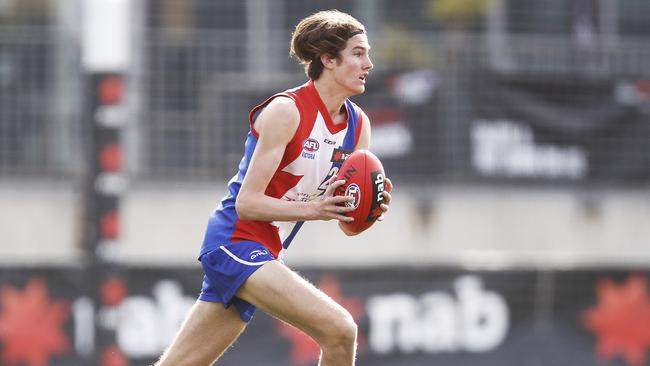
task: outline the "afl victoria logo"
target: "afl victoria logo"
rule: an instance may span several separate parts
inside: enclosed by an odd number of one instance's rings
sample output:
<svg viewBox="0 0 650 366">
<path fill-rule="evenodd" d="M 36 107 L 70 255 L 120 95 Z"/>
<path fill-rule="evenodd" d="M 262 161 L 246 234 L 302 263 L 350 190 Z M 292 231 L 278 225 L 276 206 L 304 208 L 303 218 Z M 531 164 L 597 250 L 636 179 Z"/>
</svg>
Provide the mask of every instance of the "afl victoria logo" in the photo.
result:
<svg viewBox="0 0 650 366">
<path fill-rule="evenodd" d="M 303 150 L 307 152 L 313 152 L 311 153 L 318 151 L 319 147 L 319 143 L 316 139 L 309 138 L 303 141 Z"/>
<path fill-rule="evenodd" d="M 354 183 L 352 183 L 346 188 L 345 195 L 346 196 L 354 198 L 354 201 L 346 203 L 347 207 L 352 207 L 357 208 L 361 199 L 361 194 L 360 189 L 358 185 Z"/>
</svg>

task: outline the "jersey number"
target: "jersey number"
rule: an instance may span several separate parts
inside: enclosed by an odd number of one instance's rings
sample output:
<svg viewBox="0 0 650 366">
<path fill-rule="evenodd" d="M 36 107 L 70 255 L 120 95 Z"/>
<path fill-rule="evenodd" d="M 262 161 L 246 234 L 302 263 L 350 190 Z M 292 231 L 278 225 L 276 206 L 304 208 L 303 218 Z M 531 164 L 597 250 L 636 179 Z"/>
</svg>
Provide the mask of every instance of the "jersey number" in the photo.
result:
<svg viewBox="0 0 650 366">
<path fill-rule="evenodd" d="M 318 189 L 319 193 L 318 196 L 322 196 L 325 192 L 329 185 L 330 181 L 330 179 L 338 173 L 339 169 L 340 168 L 335 166 L 331 168 L 326 177 L 323 181 L 319 186 Z"/>
</svg>

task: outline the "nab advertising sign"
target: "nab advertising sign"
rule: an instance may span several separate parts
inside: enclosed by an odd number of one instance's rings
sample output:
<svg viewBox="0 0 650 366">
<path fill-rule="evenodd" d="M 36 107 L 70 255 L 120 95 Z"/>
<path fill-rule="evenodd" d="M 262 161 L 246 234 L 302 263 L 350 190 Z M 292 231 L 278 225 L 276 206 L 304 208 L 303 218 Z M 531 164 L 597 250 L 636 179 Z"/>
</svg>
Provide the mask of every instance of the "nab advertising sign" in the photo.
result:
<svg viewBox="0 0 650 366">
<path fill-rule="evenodd" d="M 551 365 L 555 366 L 606 365 L 649 365 L 650 331 L 650 307 L 649 272 L 583 270 L 579 271 L 468 271 L 449 269 L 384 268 L 363 270 L 306 270 L 301 273 L 350 312 L 359 326 L 358 365 L 481 365 Z M 147 365 L 153 363 L 170 343 L 200 290 L 201 272 L 197 269 L 169 269 L 132 268 L 108 278 L 96 289 L 87 289 L 80 269 L 0 269 L 0 366 L 82 365 L 103 366 Z M 223 365 L 310 366 L 318 363 L 319 347 L 301 332 L 258 311 L 240 339 L 221 359 Z M 115 345 L 106 348 L 104 337 L 108 337 Z"/>
</svg>

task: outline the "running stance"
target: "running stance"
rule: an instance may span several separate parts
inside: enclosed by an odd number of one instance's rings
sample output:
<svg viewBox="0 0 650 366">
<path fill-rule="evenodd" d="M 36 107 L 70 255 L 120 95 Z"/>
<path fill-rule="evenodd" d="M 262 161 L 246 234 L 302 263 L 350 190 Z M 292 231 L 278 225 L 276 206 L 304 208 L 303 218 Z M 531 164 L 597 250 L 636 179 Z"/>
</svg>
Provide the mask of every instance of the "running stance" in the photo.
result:
<svg viewBox="0 0 650 366">
<path fill-rule="evenodd" d="M 349 312 L 278 260 L 281 251 L 287 248 L 304 222 L 310 220 L 328 220 L 351 221 L 345 214 L 353 209 L 340 204 L 352 200 L 346 196 L 333 196 L 334 190 L 345 182 L 333 180 L 346 156 L 355 149 L 368 149 L 370 144 L 370 122 L 365 113 L 347 98 L 364 92 L 366 80 L 373 65 L 369 57 L 370 48 L 364 26 L 350 15 L 336 11 L 323 11 L 303 19 L 296 27 L 291 39 L 291 54 L 304 64 L 309 81 L 303 85 L 274 95 L 251 111 L 249 118 L 250 128 L 238 173 L 229 182 L 227 195 L 210 216 L 199 259 L 205 273 L 201 292 L 175 339 L 158 361 L 157 366 L 207 366 L 216 361 L 243 331 L 257 308 L 301 330 L 315 340 L 321 347 L 320 366 L 349 366 L 355 363 L 357 327 Z M 385 191 L 384 214 L 392 197 Z"/>
</svg>

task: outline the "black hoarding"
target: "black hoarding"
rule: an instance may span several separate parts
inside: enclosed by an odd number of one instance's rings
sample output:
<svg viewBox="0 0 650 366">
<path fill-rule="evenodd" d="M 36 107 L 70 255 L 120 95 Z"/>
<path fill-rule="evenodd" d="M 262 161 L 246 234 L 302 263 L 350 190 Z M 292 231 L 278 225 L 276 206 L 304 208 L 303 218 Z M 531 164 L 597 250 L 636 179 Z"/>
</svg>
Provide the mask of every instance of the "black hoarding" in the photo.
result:
<svg viewBox="0 0 650 366">
<path fill-rule="evenodd" d="M 471 149 L 471 169 L 476 176 L 488 179 L 547 182 L 641 184 L 650 181 L 650 151 L 647 146 L 650 139 L 650 116 L 647 111 L 650 100 L 643 83 L 636 81 L 581 77 L 577 76 L 498 74 L 483 70 L 474 74 L 470 90 L 473 115 L 468 126 Z"/>
<path fill-rule="evenodd" d="M 554 366 L 607 365 L 647 365 L 650 345 L 650 272 L 621 270 L 539 271 L 520 270 L 472 271 L 456 269 L 392 268 L 351 270 L 305 269 L 302 274 L 348 309 L 359 325 L 358 365 L 500 365 L 550 365 Z M 0 269 L 0 364 L 8 366 L 77 365 L 98 365 L 107 366 L 152 364 L 170 342 L 200 290 L 201 272 L 198 268 L 129 268 L 95 290 L 101 295 L 96 299 L 84 291 L 83 270 L 75 268 Z M 316 364 L 319 350 L 315 343 L 303 334 L 258 311 L 240 340 L 222 357 L 221 365 L 307 366 Z M 116 345 L 108 349 L 95 340 L 95 333 L 110 329 Z"/>
</svg>

